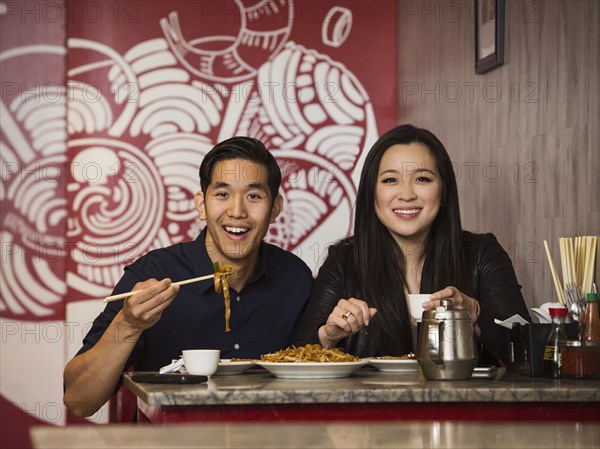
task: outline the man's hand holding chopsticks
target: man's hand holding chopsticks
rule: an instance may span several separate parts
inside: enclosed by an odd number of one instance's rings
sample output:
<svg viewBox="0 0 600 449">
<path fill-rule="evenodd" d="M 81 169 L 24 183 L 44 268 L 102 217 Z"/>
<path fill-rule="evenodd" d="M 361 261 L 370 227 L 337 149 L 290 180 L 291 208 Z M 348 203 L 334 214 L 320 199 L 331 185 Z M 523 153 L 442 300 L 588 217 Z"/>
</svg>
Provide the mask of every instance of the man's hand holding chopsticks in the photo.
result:
<svg viewBox="0 0 600 449">
<path fill-rule="evenodd" d="M 173 284 L 170 279 L 164 279 L 160 281 L 153 278 L 142 282 L 138 282 L 132 289 L 137 292 L 124 300 L 122 312 L 124 318 L 128 325 L 137 330 L 142 331 L 151 327 L 159 320 L 163 312 L 171 303 L 179 291 L 180 286 Z"/>
</svg>

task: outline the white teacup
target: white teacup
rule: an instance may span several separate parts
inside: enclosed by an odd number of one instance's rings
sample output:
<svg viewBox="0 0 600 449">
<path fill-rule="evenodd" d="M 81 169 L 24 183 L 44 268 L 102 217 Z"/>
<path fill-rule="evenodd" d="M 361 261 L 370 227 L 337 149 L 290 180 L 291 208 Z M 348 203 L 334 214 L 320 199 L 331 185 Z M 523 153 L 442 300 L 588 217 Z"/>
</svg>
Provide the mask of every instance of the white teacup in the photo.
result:
<svg viewBox="0 0 600 449">
<path fill-rule="evenodd" d="M 422 313 L 426 310 L 422 307 L 422 303 L 428 301 L 431 295 L 429 294 L 408 294 L 408 306 L 411 317 L 417 321 L 422 321 Z"/>
<path fill-rule="evenodd" d="M 213 375 L 217 370 L 220 358 L 220 350 L 197 349 L 195 350 L 182 350 L 183 359 L 186 371 L 190 374 L 197 375 L 204 375 L 209 377 Z"/>
</svg>

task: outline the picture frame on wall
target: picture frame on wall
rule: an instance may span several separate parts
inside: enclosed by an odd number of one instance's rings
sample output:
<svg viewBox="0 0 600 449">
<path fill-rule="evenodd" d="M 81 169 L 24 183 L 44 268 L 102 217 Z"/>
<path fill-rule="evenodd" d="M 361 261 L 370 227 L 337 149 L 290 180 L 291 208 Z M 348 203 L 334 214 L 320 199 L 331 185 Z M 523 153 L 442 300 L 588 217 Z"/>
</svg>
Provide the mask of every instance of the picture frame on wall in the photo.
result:
<svg viewBox="0 0 600 449">
<path fill-rule="evenodd" d="M 504 63 L 504 52 L 505 0 L 475 0 L 474 6 L 475 28 L 475 70 L 477 74 L 482 74 L 488 72 Z"/>
</svg>

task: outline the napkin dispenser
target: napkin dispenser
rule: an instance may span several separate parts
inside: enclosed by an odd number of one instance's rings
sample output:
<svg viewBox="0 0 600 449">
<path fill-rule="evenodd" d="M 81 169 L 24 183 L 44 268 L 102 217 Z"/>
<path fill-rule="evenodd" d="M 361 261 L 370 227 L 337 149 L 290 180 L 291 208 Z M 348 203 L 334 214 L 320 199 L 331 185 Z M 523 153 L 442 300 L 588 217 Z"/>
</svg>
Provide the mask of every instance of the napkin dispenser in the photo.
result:
<svg viewBox="0 0 600 449">
<path fill-rule="evenodd" d="M 529 323 L 524 325 L 516 324 L 510 329 L 506 329 L 506 342 L 508 349 L 509 358 L 507 366 L 508 371 L 523 375 L 532 376 L 543 376 L 543 359 L 544 349 L 551 331 L 552 325 L 550 324 Z M 565 324 L 565 330 L 569 339 L 578 340 L 579 336 L 578 323 Z"/>
</svg>

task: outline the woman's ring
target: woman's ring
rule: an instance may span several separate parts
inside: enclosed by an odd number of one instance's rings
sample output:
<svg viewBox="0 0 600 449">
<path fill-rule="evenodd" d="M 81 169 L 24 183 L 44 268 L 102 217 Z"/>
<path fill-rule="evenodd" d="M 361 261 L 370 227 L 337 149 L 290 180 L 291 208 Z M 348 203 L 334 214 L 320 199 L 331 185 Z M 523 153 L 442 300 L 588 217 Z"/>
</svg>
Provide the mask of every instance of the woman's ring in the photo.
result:
<svg viewBox="0 0 600 449">
<path fill-rule="evenodd" d="M 353 315 L 354 314 L 350 311 L 346 311 L 348 312 L 345 312 L 342 316 L 343 319 L 347 321 L 349 317 Z"/>
</svg>

